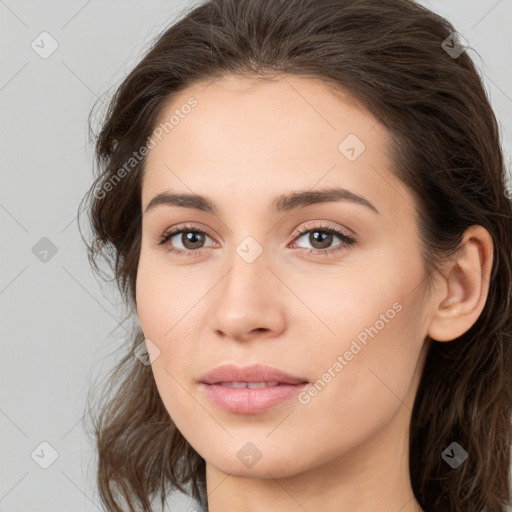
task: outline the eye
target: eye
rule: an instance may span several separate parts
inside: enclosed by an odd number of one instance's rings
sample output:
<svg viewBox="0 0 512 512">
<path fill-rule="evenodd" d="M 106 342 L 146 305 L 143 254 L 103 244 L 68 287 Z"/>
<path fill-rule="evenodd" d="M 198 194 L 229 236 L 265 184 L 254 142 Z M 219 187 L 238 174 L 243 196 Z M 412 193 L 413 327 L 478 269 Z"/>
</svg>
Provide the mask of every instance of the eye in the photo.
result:
<svg viewBox="0 0 512 512">
<path fill-rule="evenodd" d="M 309 234 L 306 241 L 314 247 L 309 248 L 308 254 L 331 254 L 338 251 L 343 250 L 356 243 L 355 239 L 342 231 L 333 227 L 324 225 L 317 225 L 317 226 L 302 228 L 297 231 L 299 235 L 296 239 L 302 238 Z M 333 248 L 329 248 L 336 237 L 342 242 Z"/>
<path fill-rule="evenodd" d="M 158 245 L 165 245 L 167 250 L 179 254 L 193 255 L 198 255 L 202 254 L 206 237 L 210 238 L 206 232 L 192 225 L 187 226 L 183 226 L 166 231 L 158 241 Z M 171 243 L 173 238 L 177 238 L 175 242 Z"/>
</svg>

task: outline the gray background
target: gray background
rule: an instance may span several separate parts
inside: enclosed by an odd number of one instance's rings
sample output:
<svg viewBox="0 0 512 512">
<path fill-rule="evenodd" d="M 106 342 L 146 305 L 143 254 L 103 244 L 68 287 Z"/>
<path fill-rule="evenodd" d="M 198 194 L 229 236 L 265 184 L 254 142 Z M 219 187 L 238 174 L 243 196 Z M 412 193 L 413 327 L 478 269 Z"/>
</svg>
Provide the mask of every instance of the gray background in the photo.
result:
<svg viewBox="0 0 512 512">
<path fill-rule="evenodd" d="M 53 511 L 101 511 L 95 485 L 95 448 L 84 429 L 85 399 L 92 379 L 101 375 L 117 361 L 116 348 L 122 343 L 128 325 L 119 323 L 125 314 L 113 287 L 97 282 L 90 269 L 76 222 L 77 207 L 92 178 L 92 150 L 88 144 L 87 117 L 97 97 L 106 99 L 109 91 L 122 80 L 154 37 L 179 16 L 182 9 L 198 2 L 156 1 L 48 1 L 0 0 L 0 130 L 2 186 L 0 190 L 0 220 L 2 231 L 0 255 L 0 301 L 2 353 L 0 365 L 0 512 Z M 503 143 L 509 168 L 512 143 L 512 29 L 512 0 L 433 0 L 421 2 L 449 19 L 480 56 L 470 51 L 481 71 L 501 125 Z M 177 496 L 167 501 L 173 510 L 185 511 L 195 503 L 190 499 Z M 49 443 L 58 456 L 46 470 L 40 466 L 52 462 L 52 449 L 40 443 Z M 59 45 L 52 55 L 45 55 L 54 44 Z"/>
</svg>

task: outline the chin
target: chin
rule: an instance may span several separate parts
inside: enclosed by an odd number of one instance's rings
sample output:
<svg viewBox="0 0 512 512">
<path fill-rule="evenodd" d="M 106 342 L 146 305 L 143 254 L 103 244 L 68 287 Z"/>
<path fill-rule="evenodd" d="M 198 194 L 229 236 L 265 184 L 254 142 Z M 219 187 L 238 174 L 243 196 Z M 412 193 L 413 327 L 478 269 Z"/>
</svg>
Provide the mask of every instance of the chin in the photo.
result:
<svg viewBox="0 0 512 512">
<path fill-rule="evenodd" d="M 251 444 L 247 442 L 238 447 L 233 451 L 226 451 L 221 454 L 206 454 L 205 460 L 209 464 L 213 466 L 223 473 L 234 477 L 243 478 L 256 478 L 260 479 L 277 478 L 284 478 L 292 476 L 306 469 L 301 466 L 300 461 L 297 460 L 297 454 L 291 449 L 289 457 L 282 453 L 278 453 L 270 447 L 259 450 L 259 454 Z M 232 453 L 232 456 L 227 456 L 226 453 Z"/>
</svg>

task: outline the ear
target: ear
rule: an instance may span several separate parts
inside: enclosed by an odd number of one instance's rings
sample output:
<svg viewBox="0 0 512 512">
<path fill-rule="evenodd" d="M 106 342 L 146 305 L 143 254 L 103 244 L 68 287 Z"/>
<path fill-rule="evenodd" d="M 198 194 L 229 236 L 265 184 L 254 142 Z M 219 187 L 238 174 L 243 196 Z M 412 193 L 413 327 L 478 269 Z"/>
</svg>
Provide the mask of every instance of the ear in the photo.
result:
<svg viewBox="0 0 512 512">
<path fill-rule="evenodd" d="M 429 327 L 428 332 L 429 337 L 437 341 L 450 341 L 460 336 L 470 329 L 477 320 L 485 305 L 489 289 L 489 283 L 493 257 L 493 243 L 489 232 L 481 226 L 475 225 L 467 229 L 461 242 L 460 252 L 448 266 L 443 273 L 442 282 L 437 287 L 437 293 L 434 294 L 436 303 Z"/>
</svg>

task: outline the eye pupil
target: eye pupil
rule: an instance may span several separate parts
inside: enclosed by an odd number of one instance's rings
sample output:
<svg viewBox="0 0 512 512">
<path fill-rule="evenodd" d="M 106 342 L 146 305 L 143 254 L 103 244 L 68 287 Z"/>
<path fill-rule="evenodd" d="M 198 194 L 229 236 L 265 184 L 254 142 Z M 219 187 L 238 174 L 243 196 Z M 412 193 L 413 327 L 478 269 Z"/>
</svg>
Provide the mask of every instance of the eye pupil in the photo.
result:
<svg viewBox="0 0 512 512">
<path fill-rule="evenodd" d="M 332 241 L 333 234 L 328 232 L 324 231 L 317 230 L 310 233 L 310 241 L 313 247 L 315 243 L 320 242 L 320 247 L 314 247 L 320 249 L 327 248 L 331 245 Z"/>
</svg>

